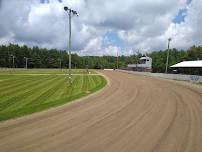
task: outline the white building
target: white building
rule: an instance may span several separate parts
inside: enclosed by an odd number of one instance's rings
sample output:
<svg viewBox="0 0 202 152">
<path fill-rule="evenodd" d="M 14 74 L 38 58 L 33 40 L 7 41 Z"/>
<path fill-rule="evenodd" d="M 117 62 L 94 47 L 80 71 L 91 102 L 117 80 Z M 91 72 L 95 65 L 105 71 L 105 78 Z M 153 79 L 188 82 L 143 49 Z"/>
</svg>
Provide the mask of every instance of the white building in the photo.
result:
<svg viewBox="0 0 202 152">
<path fill-rule="evenodd" d="M 152 70 L 152 58 L 151 58 L 147 56 L 143 56 L 145 57 L 141 57 L 139 63 L 137 64 L 128 64 L 128 69 L 136 71 L 146 71 L 151 72 Z"/>
<path fill-rule="evenodd" d="M 174 65 L 170 66 L 172 68 L 202 68 L 202 60 L 198 60 L 196 61 L 184 61 Z"/>
<path fill-rule="evenodd" d="M 171 70 L 172 68 L 172 73 L 178 73 L 185 74 L 198 75 L 202 75 L 202 60 L 199 60 L 195 61 L 184 61 L 174 65 L 170 66 Z"/>
</svg>

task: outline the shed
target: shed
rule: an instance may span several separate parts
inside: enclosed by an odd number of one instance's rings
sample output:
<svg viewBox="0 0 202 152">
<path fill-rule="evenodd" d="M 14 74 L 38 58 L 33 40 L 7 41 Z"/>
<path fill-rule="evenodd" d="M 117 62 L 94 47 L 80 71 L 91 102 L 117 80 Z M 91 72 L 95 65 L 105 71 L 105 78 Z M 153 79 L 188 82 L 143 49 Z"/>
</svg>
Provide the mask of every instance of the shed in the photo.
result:
<svg viewBox="0 0 202 152">
<path fill-rule="evenodd" d="M 172 70 L 172 72 L 177 73 L 187 74 L 196 75 L 202 75 L 202 60 L 198 60 L 196 61 L 184 61 L 171 66 L 170 67 Z"/>
</svg>

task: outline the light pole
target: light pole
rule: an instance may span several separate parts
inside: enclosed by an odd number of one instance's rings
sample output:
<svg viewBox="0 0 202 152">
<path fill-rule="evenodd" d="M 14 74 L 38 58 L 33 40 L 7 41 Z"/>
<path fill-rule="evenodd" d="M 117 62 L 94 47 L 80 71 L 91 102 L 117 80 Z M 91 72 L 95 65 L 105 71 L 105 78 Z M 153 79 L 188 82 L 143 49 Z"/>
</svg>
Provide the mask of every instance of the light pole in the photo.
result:
<svg viewBox="0 0 202 152">
<path fill-rule="evenodd" d="M 60 58 L 58 59 L 60 68 L 62 71 L 62 59 Z"/>
<path fill-rule="evenodd" d="M 167 55 L 166 68 L 165 73 L 169 72 L 168 71 L 168 69 L 169 57 L 170 47 L 170 43 L 172 39 L 170 37 L 168 40 L 168 48 Z"/>
<path fill-rule="evenodd" d="M 8 50 L 8 68 L 10 68 L 10 56 L 9 47 Z"/>
<path fill-rule="evenodd" d="M 71 76 L 71 17 L 74 15 L 80 16 L 79 15 L 77 12 L 78 11 L 72 10 L 72 9 L 67 7 L 66 5 L 64 8 L 64 10 L 68 12 L 69 18 L 69 54 L 68 52 L 69 56 L 69 79 L 70 85 L 72 83 Z"/>
<path fill-rule="evenodd" d="M 60 50 L 59 54 L 60 54 L 59 60 L 58 58 L 60 68 L 62 72 L 62 54 Z"/>
<path fill-rule="evenodd" d="M 26 70 L 28 67 L 28 62 L 29 58 L 25 57 L 24 58 L 26 62 L 25 67 Z"/>
<path fill-rule="evenodd" d="M 118 60 L 119 56 L 118 51 L 117 49 L 117 71 L 119 67 L 119 58 Z"/>
<path fill-rule="evenodd" d="M 11 55 L 13 63 L 13 68 L 15 68 L 15 56 L 13 55 Z"/>
<path fill-rule="evenodd" d="M 87 55 L 87 63 L 86 67 L 87 71 L 87 74 L 89 74 L 89 55 Z"/>
</svg>

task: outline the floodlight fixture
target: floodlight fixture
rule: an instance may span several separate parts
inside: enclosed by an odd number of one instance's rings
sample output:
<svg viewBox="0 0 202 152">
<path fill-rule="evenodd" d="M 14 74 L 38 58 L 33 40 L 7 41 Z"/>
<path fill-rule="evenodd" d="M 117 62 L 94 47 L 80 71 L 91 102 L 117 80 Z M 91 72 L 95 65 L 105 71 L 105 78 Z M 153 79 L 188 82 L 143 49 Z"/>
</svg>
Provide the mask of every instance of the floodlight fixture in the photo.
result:
<svg viewBox="0 0 202 152">
<path fill-rule="evenodd" d="M 66 12 L 68 9 L 68 7 L 65 6 L 64 9 Z"/>
</svg>

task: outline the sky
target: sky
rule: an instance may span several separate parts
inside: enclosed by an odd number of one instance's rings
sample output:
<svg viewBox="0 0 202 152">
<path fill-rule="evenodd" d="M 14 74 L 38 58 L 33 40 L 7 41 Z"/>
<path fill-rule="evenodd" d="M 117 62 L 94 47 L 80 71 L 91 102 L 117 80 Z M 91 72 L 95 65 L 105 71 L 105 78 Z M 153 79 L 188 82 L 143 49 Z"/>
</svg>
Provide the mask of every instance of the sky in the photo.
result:
<svg viewBox="0 0 202 152">
<path fill-rule="evenodd" d="M 80 55 L 115 55 L 118 53 L 124 55 L 131 55 L 138 51 L 142 53 L 148 53 L 153 51 L 164 50 L 167 46 L 167 39 L 172 37 L 171 48 L 186 49 L 194 45 L 202 45 L 202 32 L 201 28 L 202 22 L 202 0 L 123 0 L 40 0 L 0 0 L 0 44 L 16 43 L 21 45 L 36 46 L 43 48 L 55 48 L 64 50 L 68 48 L 68 16 L 62 7 L 67 6 L 77 11 L 81 15 L 72 17 L 72 50 Z"/>
</svg>

